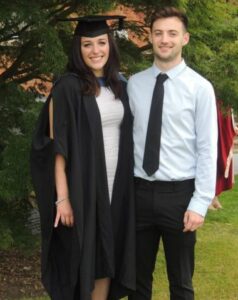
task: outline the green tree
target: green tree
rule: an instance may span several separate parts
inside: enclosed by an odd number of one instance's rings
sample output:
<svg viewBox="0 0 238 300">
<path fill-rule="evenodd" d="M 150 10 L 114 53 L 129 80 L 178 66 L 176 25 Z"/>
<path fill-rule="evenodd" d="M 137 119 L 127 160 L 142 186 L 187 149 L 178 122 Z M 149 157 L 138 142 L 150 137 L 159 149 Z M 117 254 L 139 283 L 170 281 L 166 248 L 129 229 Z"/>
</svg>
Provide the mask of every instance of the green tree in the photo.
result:
<svg viewBox="0 0 238 300">
<path fill-rule="evenodd" d="M 225 104 L 233 106 L 237 111 L 238 107 L 238 87 L 237 83 L 238 75 L 238 67 L 237 69 L 238 57 L 237 45 L 238 39 L 238 2 L 234 1 L 232 3 L 228 1 L 189 1 L 187 7 L 189 17 L 191 21 L 191 42 L 186 53 L 190 64 L 213 83 L 216 92 L 217 98 L 222 100 Z M 199 6 L 197 2 L 201 2 Z"/>
<path fill-rule="evenodd" d="M 58 22 L 59 19 L 65 18 L 74 12 L 81 15 L 86 13 L 98 13 L 113 6 L 110 0 L 88 0 L 90 1 L 61 0 L 57 1 L 53 0 L 29 1 L 25 0 L 13 1 L 9 1 L 1 0 L 0 23 L 0 68 L 6 69 L 0 76 L 0 82 L 11 81 L 18 83 L 23 83 L 31 79 L 38 78 L 44 80 L 48 80 L 50 75 L 56 73 L 61 72 L 64 67 L 66 62 L 66 58 L 63 47 L 62 40 L 65 42 L 64 38 L 69 38 L 72 32 L 72 27 L 70 23 L 66 22 Z"/>
</svg>

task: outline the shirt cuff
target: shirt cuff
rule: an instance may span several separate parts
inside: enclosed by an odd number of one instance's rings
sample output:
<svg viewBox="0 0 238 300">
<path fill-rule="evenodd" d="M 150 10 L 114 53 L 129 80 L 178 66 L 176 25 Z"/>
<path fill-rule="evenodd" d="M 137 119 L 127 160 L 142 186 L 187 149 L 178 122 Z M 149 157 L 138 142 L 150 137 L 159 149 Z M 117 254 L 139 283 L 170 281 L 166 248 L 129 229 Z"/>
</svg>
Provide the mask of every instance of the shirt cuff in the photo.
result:
<svg viewBox="0 0 238 300">
<path fill-rule="evenodd" d="M 201 200 L 199 201 L 198 199 L 192 198 L 187 208 L 187 210 L 193 211 L 194 212 L 204 217 L 205 217 L 207 212 L 208 208 L 212 201 L 212 199 L 210 200 Z"/>
</svg>

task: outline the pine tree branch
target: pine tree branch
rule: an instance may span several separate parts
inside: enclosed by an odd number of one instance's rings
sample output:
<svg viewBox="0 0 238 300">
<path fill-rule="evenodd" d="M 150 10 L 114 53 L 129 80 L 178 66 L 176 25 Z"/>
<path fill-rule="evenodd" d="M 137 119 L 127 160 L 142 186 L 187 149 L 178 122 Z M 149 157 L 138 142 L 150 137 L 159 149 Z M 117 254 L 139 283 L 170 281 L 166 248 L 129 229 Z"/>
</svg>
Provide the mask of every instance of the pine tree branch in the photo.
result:
<svg viewBox="0 0 238 300">
<path fill-rule="evenodd" d="M 51 17 L 56 15 L 57 14 L 65 11 L 68 6 L 69 8 L 69 4 L 67 3 L 65 3 L 65 4 L 53 11 L 49 14 L 50 19 Z"/>
<path fill-rule="evenodd" d="M 70 7 L 67 9 L 63 10 L 59 13 L 55 13 L 55 14 L 51 16 L 51 21 L 50 19 L 49 24 L 53 26 L 54 25 L 58 22 L 58 19 L 63 18 L 65 18 L 72 13 L 75 12 L 75 7 Z"/>
<path fill-rule="evenodd" d="M 11 40 L 14 36 L 18 36 L 19 35 L 31 26 L 33 24 L 28 24 L 26 25 L 22 28 L 21 29 L 10 34 L 6 36 L 1 39 L 0 38 L 0 43 L 5 42 Z"/>
<path fill-rule="evenodd" d="M 31 41 L 29 41 L 25 44 L 24 44 L 22 48 L 20 53 L 16 59 L 9 68 L 0 75 L 0 81 L 4 81 L 10 78 L 12 78 L 17 71 L 18 68 L 21 64 L 23 60 L 24 59 L 22 59 L 27 51 L 31 46 Z"/>
</svg>

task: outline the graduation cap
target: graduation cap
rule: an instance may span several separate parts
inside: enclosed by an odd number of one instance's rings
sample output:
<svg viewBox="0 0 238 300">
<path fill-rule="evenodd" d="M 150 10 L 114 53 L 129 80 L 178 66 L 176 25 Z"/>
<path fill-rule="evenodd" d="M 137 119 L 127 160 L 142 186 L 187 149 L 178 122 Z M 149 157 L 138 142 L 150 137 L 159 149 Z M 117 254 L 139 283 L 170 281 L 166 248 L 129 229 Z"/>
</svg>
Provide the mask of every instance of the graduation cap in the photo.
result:
<svg viewBox="0 0 238 300">
<path fill-rule="evenodd" d="M 106 21 L 109 20 L 118 20 L 118 30 L 122 30 L 123 28 L 123 19 L 127 17 L 119 15 L 105 16 L 99 15 L 95 15 L 93 16 L 88 16 L 73 18 L 61 19 L 61 21 L 74 21 L 78 22 L 78 23 L 75 30 L 74 35 L 80 36 L 91 37 L 95 37 L 109 32 L 110 28 Z"/>
</svg>

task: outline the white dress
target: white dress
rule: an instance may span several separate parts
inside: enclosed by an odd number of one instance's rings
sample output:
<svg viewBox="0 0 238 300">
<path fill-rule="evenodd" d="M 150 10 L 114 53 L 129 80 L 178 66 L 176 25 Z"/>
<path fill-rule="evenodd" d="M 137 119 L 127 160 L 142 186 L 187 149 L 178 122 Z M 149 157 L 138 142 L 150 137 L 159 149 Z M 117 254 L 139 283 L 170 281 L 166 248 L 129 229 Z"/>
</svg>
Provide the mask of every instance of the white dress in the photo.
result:
<svg viewBox="0 0 238 300">
<path fill-rule="evenodd" d="M 124 108 L 122 103 L 119 99 L 115 99 L 115 97 L 111 90 L 107 87 L 101 86 L 100 94 L 96 97 L 96 101 L 100 112 L 102 126 L 104 146 L 107 176 L 109 195 L 110 202 L 111 202 L 112 194 L 114 179 L 116 171 L 118 159 L 118 155 L 120 134 L 120 126 L 123 118 L 124 112 Z"/>
</svg>

